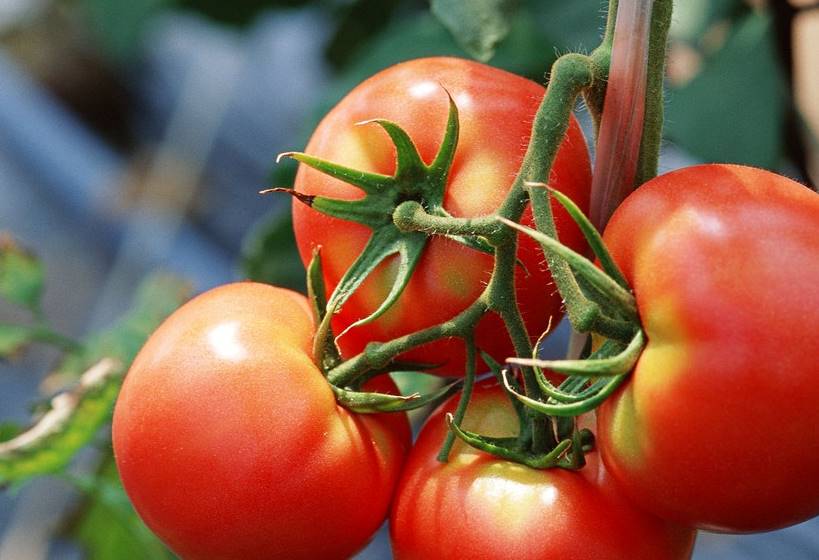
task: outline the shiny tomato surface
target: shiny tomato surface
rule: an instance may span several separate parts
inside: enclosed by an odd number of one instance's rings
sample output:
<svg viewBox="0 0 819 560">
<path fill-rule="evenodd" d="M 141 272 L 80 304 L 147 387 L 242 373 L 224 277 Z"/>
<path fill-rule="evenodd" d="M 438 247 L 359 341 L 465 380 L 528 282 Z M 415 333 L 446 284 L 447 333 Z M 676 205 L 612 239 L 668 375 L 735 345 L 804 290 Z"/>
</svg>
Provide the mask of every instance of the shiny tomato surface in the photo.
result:
<svg viewBox="0 0 819 560">
<path fill-rule="evenodd" d="M 358 416 L 338 406 L 329 385 L 310 358 L 315 325 L 306 297 L 288 290 L 249 282 L 225 285 L 198 296 L 171 315 L 147 341 L 129 371 L 116 406 L 113 424 L 114 454 L 124 486 L 141 518 L 172 550 L 185 559 L 344 559 L 365 545 L 385 517 L 410 437 L 405 414 Z M 395 388 L 386 379 L 379 389 Z"/>
<path fill-rule="evenodd" d="M 636 190 L 614 214 L 605 232 L 605 241 L 633 287 L 648 342 L 627 384 L 598 411 L 598 441 L 607 466 L 622 488 L 637 504 L 672 520 L 718 531 L 741 532 L 771 530 L 819 515 L 819 429 L 819 251 L 819 195 L 790 179 L 759 169 L 730 165 L 704 165 L 682 169 L 656 178 Z"/>
<path fill-rule="evenodd" d="M 397 560 L 538 560 L 551 559 L 574 560 L 665 560 L 689 558 L 694 542 L 694 531 L 673 525 L 634 508 L 613 486 L 595 451 L 587 456 L 588 463 L 580 472 L 557 469 L 538 470 L 500 459 L 457 442 L 446 465 L 435 459 L 447 430 L 443 413 L 454 410 L 458 400 L 452 399 L 428 420 L 411 452 L 399 484 L 390 520 L 394 553 Z M 507 437 L 517 434 L 517 418 L 503 389 L 493 383 L 477 386 L 464 423 L 465 428 L 490 436 Z"/>
</svg>

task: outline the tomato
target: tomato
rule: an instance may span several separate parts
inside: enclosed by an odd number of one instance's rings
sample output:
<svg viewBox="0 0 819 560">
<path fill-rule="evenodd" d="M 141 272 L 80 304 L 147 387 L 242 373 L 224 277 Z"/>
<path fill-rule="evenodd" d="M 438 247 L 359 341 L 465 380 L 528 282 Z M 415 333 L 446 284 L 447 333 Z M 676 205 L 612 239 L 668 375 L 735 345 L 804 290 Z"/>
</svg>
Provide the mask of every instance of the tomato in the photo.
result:
<svg viewBox="0 0 819 560">
<path fill-rule="evenodd" d="M 695 531 L 673 525 L 635 509 L 612 485 L 595 451 L 587 455 L 587 464 L 580 472 L 557 469 L 538 470 L 500 459 L 457 442 L 447 464 L 435 460 L 447 430 L 443 415 L 455 409 L 457 399 L 451 399 L 428 420 L 411 452 L 400 481 L 390 519 L 390 527 L 394 553 L 397 560 L 424 559 L 492 560 L 497 559 L 538 560 L 557 558 L 565 560 L 664 560 L 690 557 Z M 491 436 L 508 437 L 517 433 L 517 418 L 503 389 L 494 383 L 477 385 L 464 422 L 465 428 Z"/>
<path fill-rule="evenodd" d="M 786 178 L 759 169 L 730 165 L 702 165 L 666 174 L 647 183 L 626 199 L 606 228 L 604 239 L 632 285 L 648 342 L 628 382 L 599 410 L 598 440 L 605 463 L 622 488 L 638 504 L 669 519 L 717 531 L 741 532 L 771 530 L 819 515 L 819 430 L 819 338 L 819 195 Z"/>
<path fill-rule="evenodd" d="M 324 117 L 304 152 L 354 168 L 389 175 L 395 172 L 395 150 L 386 133 L 376 125 L 355 126 L 360 121 L 376 118 L 391 119 L 407 131 L 425 162 L 432 162 L 443 137 L 449 108 L 444 88 L 450 92 L 460 112 L 460 138 L 445 193 L 444 207 L 453 216 L 470 217 L 492 214 L 503 201 L 522 161 L 535 114 L 545 91 L 540 85 L 515 75 L 475 62 L 452 58 L 429 58 L 409 61 L 383 70 L 358 86 Z M 345 357 L 360 352 L 369 341 L 384 341 L 449 320 L 475 300 L 489 281 L 494 257 L 440 236 L 432 238 L 402 295 L 386 314 L 370 324 L 352 329 L 338 340 Z M 302 204 L 294 204 L 293 213 L 295 234 L 302 259 L 307 264 L 315 247 L 321 246 L 326 286 L 331 292 L 364 247 L 372 231 L 363 225 L 326 216 Z M 536 242 L 521 235 L 516 294 L 533 337 L 545 329 L 550 317 L 559 317 L 561 303 Z M 584 209 L 588 207 L 590 168 L 586 144 L 574 118 L 557 156 L 549 182 L 575 200 Z M 396 258 L 381 264 L 334 318 L 333 328 L 337 334 L 357 320 L 369 316 L 386 298 L 395 276 Z M 343 199 L 358 199 L 364 195 L 358 188 L 301 165 L 294 184 L 297 192 Z M 463 375 L 464 351 L 461 341 L 444 340 L 431 343 L 404 355 L 403 359 L 447 365 L 436 370 L 441 373 Z M 499 360 L 515 354 L 499 318 L 491 314 L 480 322 L 476 336 L 478 346 Z M 562 241 L 577 249 L 583 248 L 582 236 L 561 208 L 556 218 Z M 528 211 L 524 223 L 532 223 Z"/>
<path fill-rule="evenodd" d="M 142 348 L 129 371 L 116 406 L 113 423 L 114 454 L 124 486 L 142 520 L 174 551 L 184 559 L 285 559 L 347 558 L 364 545 L 385 518 L 410 437 L 406 415 L 355 415 L 336 405 L 331 388 L 309 356 L 315 323 L 305 297 L 288 290 L 255 283 L 237 283 L 216 288 L 193 299 L 168 318 Z"/>
</svg>

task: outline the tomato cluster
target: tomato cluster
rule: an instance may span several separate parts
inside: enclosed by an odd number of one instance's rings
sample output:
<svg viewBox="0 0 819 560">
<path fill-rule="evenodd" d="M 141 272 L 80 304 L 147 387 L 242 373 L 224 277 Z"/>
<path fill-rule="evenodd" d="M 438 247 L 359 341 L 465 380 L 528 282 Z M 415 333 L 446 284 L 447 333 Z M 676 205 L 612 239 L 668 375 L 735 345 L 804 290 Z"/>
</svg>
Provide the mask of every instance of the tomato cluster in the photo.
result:
<svg viewBox="0 0 819 560">
<path fill-rule="evenodd" d="M 633 291 L 646 344 L 629 378 L 597 411 L 597 449 L 586 452 L 581 470 L 534 469 L 456 442 L 445 464 L 436 459 L 459 399 L 456 395 L 430 416 L 413 446 L 404 412 L 364 414 L 339 406 L 334 391 L 397 392 L 382 363 L 355 387 L 334 387 L 327 362 L 316 358 L 317 345 L 328 339 L 321 313 L 301 294 L 250 282 L 227 285 L 199 296 L 178 310 L 152 336 L 131 366 L 116 407 L 113 428 L 114 451 L 124 486 L 141 518 L 177 553 L 186 559 L 297 558 L 348 558 L 365 545 L 387 516 L 396 559 L 673 559 L 690 557 L 696 529 L 738 532 L 770 530 L 819 515 L 819 487 L 810 484 L 819 467 L 819 436 L 812 427 L 819 422 L 819 342 L 819 196 L 793 181 L 762 170 L 726 165 L 703 165 L 660 176 L 639 188 L 615 213 L 603 238 Z M 441 209 L 417 199 L 426 210 L 464 219 L 492 214 L 503 202 L 522 160 L 532 120 L 545 90 L 525 79 L 473 62 L 437 57 L 394 66 L 361 84 L 325 117 L 308 145 L 306 153 L 385 180 L 397 172 L 396 128 L 354 125 L 373 116 L 402 126 L 426 165 L 436 158 L 448 120 L 446 93 L 459 108 L 460 136 L 448 175 Z M 393 286 L 400 254 L 379 263 L 330 319 L 343 361 L 367 353 L 370 343 L 392 340 L 450 320 L 477 299 L 493 276 L 494 256 L 448 237 L 433 234 L 404 290 L 387 312 L 364 325 L 353 324 L 377 310 Z M 345 274 L 371 242 L 370 228 L 295 204 L 294 225 L 301 255 L 307 264 L 320 248 L 326 293 L 312 294 L 317 302 L 332 296 Z M 560 315 L 561 301 L 536 242 L 519 236 L 513 295 L 533 338 Z M 494 381 L 477 383 L 460 427 L 499 443 L 516 439 L 522 417 L 504 387 Z M 586 209 L 591 177 L 586 145 L 576 123 L 572 120 L 550 173 L 550 183 Z M 464 375 L 464 340 L 450 336 L 394 356 L 401 363 L 420 362 L 436 373 Z M 362 200 L 362 192 L 334 175 L 302 165 L 295 183 L 301 201 L 330 196 L 342 201 Z M 502 320 L 489 312 L 478 322 L 474 337 L 489 363 L 515 354 Z M 565 212 L 554 210 L 560 240 L 582 251 L 583 237 Z M 528 208 L 519 222 L 533 223 Z M 592 414 L 577 421 L 594 425 Z"/>
</svg>

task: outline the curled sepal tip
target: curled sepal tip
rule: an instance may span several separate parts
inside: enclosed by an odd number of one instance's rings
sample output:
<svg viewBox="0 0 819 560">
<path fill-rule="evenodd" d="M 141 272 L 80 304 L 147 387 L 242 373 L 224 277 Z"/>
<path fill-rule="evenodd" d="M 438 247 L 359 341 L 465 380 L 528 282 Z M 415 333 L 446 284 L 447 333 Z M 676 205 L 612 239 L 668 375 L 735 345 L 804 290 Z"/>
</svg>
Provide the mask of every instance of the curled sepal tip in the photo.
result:
<svg viewBox="0 0 819 560">
<path fill-rule="evenodd" d="M 259 194 L 285 193 L 291 196 L 301 203 L 309 207 L 313 206 L 313 202 L 316 197 L 312 195 L 308 195 L 287 187 L 272 187 L 266 189 L 260 190 Z"/>
<path fill-rule="evenodd" d="M 574 442 L 570 439 L 562 440 L 552 449 L 546 453 L 538 454 L 529 453 L 519 448 L 518 437 L 498 438 L 485 436 L 463 429 L 455 422 L 452 413 L 446 415 L 445 420 L 450 431 L 457 437 L 472 447 L 503 459 L 516 462 L 537 469 L 542 469 L 567 466 L 571 464 L 563 458 L 571 449 Z"/>
<path fill-rule="evenodd" d="M 449 108 L 445 133 L 438 152 L 435 158 L 429 167 L 430 175 L 434 182 L 442 184 L 446 182 L 453 161 L 459 138 L 459 116 L 457 106 L 450 92 L 441 84 L 441 88 L 446 92 L 449 104 Z M 439 198 L 429 201 L 437 206 L 443 204 L 443 190 L 438 191 Z"/>
<path fill-rule="evenodd" d="M 331 386 L 338 403 L 346 408 L 359 413 L 378 413 L 408 411 L 435 404 L 455 393 L 461 386 L 462 381 L 456 381 L 428 394 L 415 393 L 408 395 L 394 395 L 376 392 L 358 391 Z"/>
<path fill-rule="evenodd" d="M 645 343 L 645 338 L 642 330 L 638 330 L 633 339 L 626 348 L 616 355 L 610 357 L 598 358 L 592 358 L 581 360 L 548 360 L 521 358 L 509 358 L 506 362 L 514 365 L 544 368 L 571 375 L 586 377 L 611 377 L 625 374 L 631 371 L 640 355 Z"/>
<path fill-rule="evenodd" d="M 531 409 L 542 414 L 553 416 L 578 416 L 596 408 L 603 402 L 626 380 L 627 376 L 623 375 L 612 377 L 599 386 L 595 386 L 595 391 L 589 396 L 575 402 L 567 403 L 558 403 L 544 402 L 533 399 L 514 390 L 508 382 L 507 375 L 504 375 L 504 383 L 506 390 Z"/>
</svg>

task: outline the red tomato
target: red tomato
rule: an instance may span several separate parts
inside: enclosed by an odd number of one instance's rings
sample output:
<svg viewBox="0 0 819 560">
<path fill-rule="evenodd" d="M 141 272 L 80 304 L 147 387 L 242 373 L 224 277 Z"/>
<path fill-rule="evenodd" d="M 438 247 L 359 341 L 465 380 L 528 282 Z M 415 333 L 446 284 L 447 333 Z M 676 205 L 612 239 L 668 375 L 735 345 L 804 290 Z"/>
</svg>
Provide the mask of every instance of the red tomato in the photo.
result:
<svg viewBox="0 0 819 560">
<path fill-rule="evenodd" d="M 587 454 L 588 465 L 576 472 L 557 469 L 537 470 L 497 458 L 457 442 L 447 464 L 438 463 L 436 457 L 446 432 L 443 414 L 456 408 L 456 399 L 452 399 L 428 420 L 410 454 L 398 487 L 390 521 L 394 554 L 397 560 L 493 560 L 497 559 L 538 560 L 557 558 L 568 560 L 659 560 L 689 558 L 694 542 L 695 531 L 675 526 L 636 509 L 620 494 L 616 492 L 595 453 Z M 477 385 L 463 425 L 468 429 L 492 436 L 509 437 L 517 433 L 517 419 L 503 389 L 494 383 Z"/>
<path fill-rule="evenodd" d="M 453 216 L 470 217 L 492 214 L 502 203 L 522 161 L 534 116 L 545 91 L 540 85 L 507 72 L 467 60 L 451 58 L 429 58 L 402 63 L 376 74 L 351 91 L 321 122 L 307 146 L 306 153 L 358 169 L 392 175 L 395 169 L 395 151 L 386 133 L 376 125 L 354 126 L 365 119 L 385 118 L 396 122 L 409 133 L 425 162 L 432 162 L 443 137 L 448 113 L 448 100 L 442 86 L 450 92 L 460 112 L 460 138 L 445 195 L 444 206 Z M 431 239 L 404 293 L 385 315 L 367 325 L 353 329 L 338 340 L 345 356 L 359 353 L 369 341 L 384 341 L 449 320 L 475 300 L 489 280 L 494 257 L 439 236 Z M 331 292 L 366 244 L 372 230 L 360 224 L 329 217 L 300 204 L 293 204 L 294 227 L 301 257 L 307 264 L 315 247 L 321 245 L 326 287 Z M 524 266 L 517 271 L 517 297 L 531 333 L 535 336 L 544 331 L 550 316 L 559 317 L 561 303 L 536 242 L 521 235 L 518 255 Z M 559 152 L 549 181 L 585 209 L 588 205 L 590 170 L 587 146 L 574 118 Z M 387 296 L 395 270 L 395 259 L 381 264 L 335 317 L 333 328 L 337 334 L 356 320 L 369 316 Z M 461 341 L 443 339 L 406 354 L 403 359 L 447 364 L 437 372 L 463 376 L 464 350 Z M 301 165 L 294 186 L 299 192 L 343 199 L 362 198 L 360 189 Z M 501 321 L 494 315 L 483 318 L 476 333 L 478 346 L 500 360 L 515 354 Z M 582 236 L 562 209 L 556 211 L 561 240 L 578 250 L 583 247 Z"/>
<path fill-rule="evenodd" d="M 315 324 L 306 298 L 292 291 L 255 283 L 235 283 L 211 290 L 187 303 L 164 322 L 143 347 L 129 371 L 116 406 L 113 424 L 114 454 L 125 489 L 143 520 L 173 551 L 186 559 L 290 559 L 347 558 L 364 545 L 385 517 L 410 437 L 405 415 L 355 415 L 336 405 L 330 387 L 309 356 Z"/>
<path fill-rule="evenodd" d="M 648 342 L 627 384 L 598 411 L 598 440 L 605 463 L 624 490 L 636 503 L 670 519 L 712 530 L 738 532 L 771 530 L 819 515 L 819 430 L 819 338 L 819 195 L 786 178 L 759 169 L 730 165 L 701 165 L 663 175 L 638 188 L 615 213 L 605 233 L 605 241 L 633 287 Z"/>
</svg>

